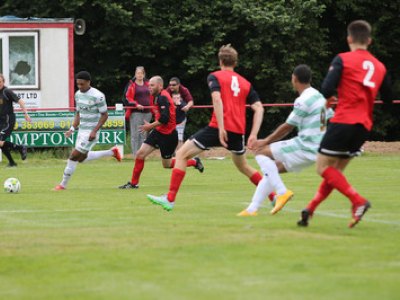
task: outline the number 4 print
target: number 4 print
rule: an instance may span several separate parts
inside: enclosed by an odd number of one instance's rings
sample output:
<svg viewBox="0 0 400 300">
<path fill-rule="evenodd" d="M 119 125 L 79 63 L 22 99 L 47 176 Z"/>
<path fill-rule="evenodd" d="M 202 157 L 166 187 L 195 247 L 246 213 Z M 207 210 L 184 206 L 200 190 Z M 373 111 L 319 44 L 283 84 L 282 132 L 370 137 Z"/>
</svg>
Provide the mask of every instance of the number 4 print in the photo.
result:
<svg viewBox="0 0 400 300">
<path fill-rule="evenodd" d="M 232 76 L 231 87 L 232 92 L 233 90 L 233 94 L 236 98 L 237 97 L 240 91 L 240 88 L 238 78 L 237 76 Z"/>
<path fill-rule="evenodd" d="M 371 61 L 365 60 L 364 62 L 363 60 L 363 65 L 362 65 L 364 70 L 367 70 L 367 72 L 365 76 L 363 81 L 363 85 L 368 87 L 375 88 L 375 82 L 371 81 L 371 79 L 373 75 L 375 70 L 375 66 L 374 65 Z"/>
</svg>

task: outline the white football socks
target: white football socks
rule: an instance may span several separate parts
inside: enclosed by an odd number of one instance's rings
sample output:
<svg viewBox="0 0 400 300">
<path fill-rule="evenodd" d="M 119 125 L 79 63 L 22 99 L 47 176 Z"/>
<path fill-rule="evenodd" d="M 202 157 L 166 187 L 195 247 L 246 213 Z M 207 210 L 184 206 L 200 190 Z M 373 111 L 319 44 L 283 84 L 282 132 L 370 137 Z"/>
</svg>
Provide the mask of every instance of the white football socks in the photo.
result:
<svg viewBox="0 0 400 300">
<path fill-rule="evenodd" d="M 89 161 L 98 159 L 102 157 L 109 157 L 114 155 L 114 152 L 111 150 L 105 150 L 101 151 L 89 151 L 87 157 L 83 162 L 87 162 Z"/>
<path fill-rule="evenodd" d="M 257 211 L 259 207 L 260 207 L 262 203 L 268 196 L 272 191 L 273 193 L 273 188 L 268 177 L 265 174 L 262 179 L 258 184 L 255 191 L 250 204 L 246 210 L 251 213 Z"/>
<path fill-rule="evenodd" d="M 62 182 L 60 184 L 61 186 L 66 187 L 71 177 L 75 170 L 78 163 L 78 161 L 73 161 L 69 159 L 68 158 L 66 167 L 64 171 L 63 178 Z"/>
<path fill-rule="evenodd" d="M 264 175 L 266 175 L 270 181 L 271 185 L 278 195 L 282 195 L 282 194 L 286 193 L 287 190 L 279 174 L 278 168 L 277 167 L 274 161 L 268 157 L 264 155 L 256 155 L 255 159 L 259 165 Z"/>
</svg>

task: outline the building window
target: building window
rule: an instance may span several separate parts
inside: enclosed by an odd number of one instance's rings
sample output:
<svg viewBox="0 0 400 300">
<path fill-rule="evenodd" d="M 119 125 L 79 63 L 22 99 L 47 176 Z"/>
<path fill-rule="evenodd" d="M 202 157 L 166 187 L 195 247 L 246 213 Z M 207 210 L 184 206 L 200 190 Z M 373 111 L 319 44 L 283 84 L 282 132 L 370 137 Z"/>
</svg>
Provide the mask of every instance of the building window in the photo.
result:
<svg viewBox="0 0 400 300">
<path fill-rule="evenodd" d="M 38 60 L 39 55 L 38 52 L 38 40 L 39 32 L 8 32 L 6 33 L 0 33 L 2 56 L 2 61 L 0 65 L 0 69 L 6 78 L 9 87 L 19 89 L 39 89 L 39 74 L 38 69 L 39 65 Z"/>
</svg>

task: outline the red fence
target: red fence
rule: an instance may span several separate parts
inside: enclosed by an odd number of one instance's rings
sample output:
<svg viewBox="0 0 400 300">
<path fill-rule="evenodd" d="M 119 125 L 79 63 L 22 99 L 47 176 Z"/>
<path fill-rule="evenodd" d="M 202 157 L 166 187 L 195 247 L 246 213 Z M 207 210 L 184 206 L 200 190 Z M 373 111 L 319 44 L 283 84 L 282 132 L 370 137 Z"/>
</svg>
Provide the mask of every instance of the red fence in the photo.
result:
<svg viewBox="0 0 400 300">
<path fill-rule="evenodd" d="M 27 110 L 30 111 L 34 111 L 32 112 L 41 111 L 54 111 L 61 110 L 72 111 L 76 108 L 72 107 L 69 107 L 65 108 L 31 108 Z M 288 107 L 293 106 L 293 103 L 267 103 L 263 104 L 263 107 Z M 211 105 L 195 105 L 191 108 L 213 108 L 213 106 Z M 375 104 L 383 104 L 383 101 L 379 100 L 375 100 Z M 135 109 L 137 108 L 126 106 L 122 107 L 125 109 Z M 395 104 L 400 104 L 400 100 L 393 100 L 394 105 Z M 108 109 L 115 109 L 115 106 L 109 106 Z M 22 111 L 19 109 L 14 110 L 17 112 Z M 338 102 L 334 102 L 331 104 L 336 105 L 337 103 Z M 152 106 L 145 106 L 145 108 L 149 108 Z M 250 104 L 245 106 L 250 107 Z"/>
</svg>

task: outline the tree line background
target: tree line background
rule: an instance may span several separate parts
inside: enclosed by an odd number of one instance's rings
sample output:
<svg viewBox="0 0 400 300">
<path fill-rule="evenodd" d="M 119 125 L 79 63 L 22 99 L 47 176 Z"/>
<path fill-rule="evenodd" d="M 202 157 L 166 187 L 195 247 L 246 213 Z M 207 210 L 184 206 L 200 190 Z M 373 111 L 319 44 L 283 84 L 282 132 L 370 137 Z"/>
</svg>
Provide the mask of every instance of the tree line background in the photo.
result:
<svg viewBox="0 0 400 300">
<path fill-rule="evenodd" d="M 14 15 L 20 17 L 66 18 L 83 18 L 88 28 L 83 36 L 75 36 L 75 71 L 86 69 L 92 73 L 93 85 L 106 93 L 108 106 L 120 102 L 124 86 L 133 75 L 136 65 L 145 66 L 148 76 L 161 75 L 167 83 L 171 76 L 178 76 L 193 94 L 196 104 L 210 104 L 211 100 L 206 82 L 208 73 L 218 68 L 217 53 L 221 45 L 230 43 L 239 51 L 239 65 L 236 70 L 251 81 L 264 103 L 274 103 L 293 102 L 296 95 L 292 90 L 290 79 L 293 68 L 302 62 L 310 65 L 313 71 L 313 86 L 319 88 L 330 62 L 337 53 L 347 51 L 346 26 L 355 19 L 366 19 L 373 27 L 373 43 L 369 50 L 385 64 L 392 79 L 395 98 L 399 100 L 400 84 L 400 28 L 398 21 L 400 17 L 400 1 L 350 0 L 237 0 L 233 1 L 219 0 L 124 0 L 120 1 L 102 0 L 87 1 L 79 0 L 5 0 L 0 6 L 0 15 Z M 371 140 L 400 140 L 399 104 L 387 111 L 377 106 L 375 112 L 376 121 Z M 260 136 L 265 136 L 287 118 L 290 108 L 267 108 Z M 211 111 L 203 109 L 195 109 L 190 112 L 187 133 L 191 133 L 207 123 Z"/>
</svg>

